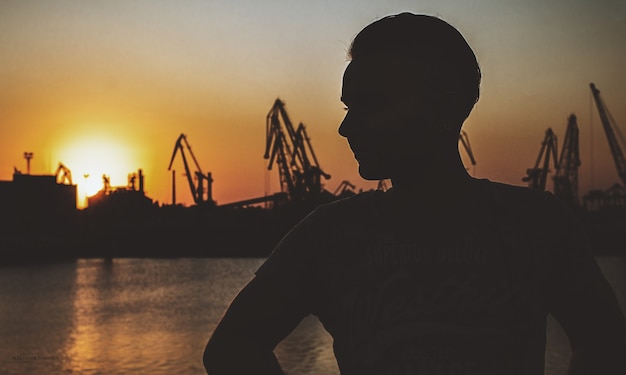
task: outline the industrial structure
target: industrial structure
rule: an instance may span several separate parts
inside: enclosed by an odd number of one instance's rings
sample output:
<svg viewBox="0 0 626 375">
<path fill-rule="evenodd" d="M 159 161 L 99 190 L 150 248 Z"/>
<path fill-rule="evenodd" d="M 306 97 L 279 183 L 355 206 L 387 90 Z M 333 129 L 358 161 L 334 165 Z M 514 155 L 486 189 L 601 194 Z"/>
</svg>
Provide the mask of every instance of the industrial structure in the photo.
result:
<svg viewBox="0 0 626 375">
<path fill-rule="evenodd" d="M 586 209 L 593 211 L 601 210 L 607 208 L 613 209 L 617 207 L 626 208 L 626 161 L 622 149 L 626 144 L 624 138 L 619 129 L 594 83 L 590 83 L 590 87 L 602 126 L 608 142 L 610 152 L 614 162 L 617 174 L 621 182 L 615 184 L 606 190 L 593 190 L 583 197 L 584 205 Z"/>
<path fill-rule="evenodd" d="M 71 174 L 68 168 L 59 163 L 59 167 L 56 174 L 44 174 L 38 175 L 22 172 L 15 168 L 12 181 L 0 181 L 0 220 L 2 224 L 0 232 L 13 234 L 18 233 L 26 234 L 43 232 L 50 233 L 63 229 L 66 223 L 70 223 L 75 219 L 76 211 L 76 197 L 77 187 L 72 183 Z M 27 171 L 30 171 L 30 160 L 34 154 L 29 152 L 24 154 L 28 164 Z"/>
<path fill-rule="evenodd" d="M 578 193 L 578 169 L 581 163 L 579 153 L 579 132 L 576 115 L 572 114 L 568 117 L 568 121 L 564 140 L 560 155 L 558 153 L 558 142 L 557 137 L 551 127 L 547 129 L 537 158 L 534 167 L 527 169 L 527 175 L 521 179 L 529 184 L 528 185 L 531 189 L 546 190 L 547 186 L 548 175 L 551 170 L 551 165 L 554 169 L 553 181 L 554 195 L 572 206 L 576 206 L 579 204 Z"/>
<path fill-rule="evenodd" d="M 283 101 L 276 98 L 265 118 L 265 147 L 263 155 L 268 170 L 277 169 L 281 191 L 272 194 L 219 205 L 212 198 L 212 174 L 204 172 L 192 150 L 186 135 L 181 133 L 176 140 L 168 167 L 172 175 L 172 205 L 161 205 L 153 202 L 145 193 L 145 177 L 141 169 L 129 175 L 126 186 L 111 186 L 109 176 L 102 175 L 102 190 L 88 198 L 88 207 L 82 211 L 76 208 L 76 190 L 70 169 L 61 162 L 53 175 L 30 175 L 30 162 L 34 154 L 30 152 L 23 153 L 28 173 L 23 174 L 16 167 L 12 181 L 0 181 L 0 217 L 2 224 L 0 244 L 6 248 L 7 238 L 15 238 L 15 243 L 21 244 L 35 232 L 47 241 L 41 248 L 51 248 L 49 238 L 56 238 L 55 251 L 74 257 L 213 256 L 266 256 L 289 229 L 318 205 L 356 194 L 356 186 L 347 180 L 341 181 L 333 192 L 326 190 L 323 182 L 332 178 L 320 166 L 305 126 L 300 122 L 296 127 L 290 119 Z M 572 113 L 567 120 L 567 127 L 560 151 L 555 132 L 550 128 L 546 130 L 535 164 L 522 179 L 531 189 L 546 190 L 551 180 L 555 196 L 577 209 L 595 247 L 603 251 L 617 250 L 612 245 L 626 229 L 626 209 L 617 215 L 607 215 L 607 208 L 626 207 L 626 164 L 614 122 L 597 89 L 591 84 L 591 89 L 621 182 L 606 190 L 595 190 L 583 197 L 582 206 L 578 199 L 579 133 L 576 116 Z M 176 157 L 181 158 L 185 177 L 194 202 L 190 207 L 176 204 L 176 172 L 173 168 Z M 466 152 L 473 167 L 476 163 L 467 132 L 461 131 L 458 138 L 459 153 Z M 390 187 L 390 180 L 379 180 L 377 190 L 387 191 Z M 10 245 L 16 250 L 26 246 Z M 23 253 L 13 250 L 18 258 Z"/>
<path fill-rule="evenodd" d="M 295 128 L 285 108 L 285 103 L 277 98 L 266 116 L 266 136 L 265 149 L 263 157 L 268 161 L 267 169 L 271 170 L 277 164 L 280 183 L 280 192 L 264 196 L 220 205 L 219 207 L 242 207 L 261 204 L 265 204 L 267 208 L 274 208 L 287 205 L 311 208 L 320 203 L 327 202 L 353 194 L 354 185 L 347 181 L 342 181 L 333 194 L 323 187 L 322 179 L 331 179 L 330 175 L 321 169 L 305 127 L 302 122 Z"/>
<path fill-rule="evenodd" d="M 354 189 L 356 189 L 356 186 L 349 181 L 347 180 L 343 180 L 337 187 L 333 193 L 334 195 L 338 197 L 354 195 Z M 381 183 L 379 180 L 379 184 Z"/>
<path fill-rule="evenodd" d="M 553 191 L 556 197 L 578 210 L 583 210 L 589 213 L 610 209 L 612 213 L 617 209 L 623 211 L 626 207 L 626 161 L 622 150 L 626 143 L 609 110 L 595 85 L 591 82 L 590 87 L 593 98 L 601 123 L 617 173 L 621 183 L 617 183 L 605 190 L 597 189 L 592 189 L 580 199 L 578 189 L 578 170 L 581 165 L 579 147 L 579 131 L 575 114 L 569 116 L 564 140 L 560 155 L 557 160 L 558 150 L 557 136 L 551 128 L 547 129 L 537 158 L 534 167 L 527 169 L 527 175 L 521 179 L 528 183 L 528 187 L 539 190 L 547 190 L 547 175 L 554 169 L 553 180 Z"/>
<path fill-rule="evenodd" d="M 193 152 L 185 134 L 181 133 L 175 144 L 168 168 L 168 171 L 172 171 L 172 204 L 176 205 L 176 174 L 172 167 L 174 160 L 178 152 L 180 153 L 185 171 L 185 174 L 195 205 L 215 205 L 212 195 L 212 186 L 213 180 L 211 172 L 205 174 L 202 170 Z M 185 150 L 187 150 L 193 161 L 196 169 L 192 173 L 190 169 Z M 195 178 L 196 184 L 193 183 Z"/>
<path fill-rule="evenodd" d="M 545 133 L 537 159 L 533 168 L 527 169 L 527 176 L 522 178 L 523 181 L 528 182 L 528 186 L 533 189 L 541 190 L 545 190 L 547 177 L 550 169 L 550 160 L 552 159 L 555 169 L 558 169 L 557 152 L 557 139 L 555 134 L 551 128 L 548 128 Z"/>
<path fill-rule="evenodd" d="M 577 123 L 577 117 L 572 113 L 569 117 L 562 149 L 558 161 L 556 172 L 553 178 L 554 186 L 554 193 L 556 196 L 572 206 L 576 206 L 579 204 L 578 191 L 578 170 L 581 165 L 579 147 L 579 131 Z"/>
<path fill-rule="evenodd" d="M 620 132 L 605 103 L 600 95 L 600 92 L 592 82 L 590 86 L 598 112 L 609 146 L 611 154 L 613 158 L 618 175 L 623 185 L 626 186 L 626 163 L 622 149 L 624 143 L 624 139 Z M 620 138 L 616 137 L 616 131 Z"/>
<path fill-rule="evenodd" d="M 216 205 L 211 196 L 211 185 L 213 181 L 210 173 L 204 175 L 190 147 L 185 134 L 181 134 L 177 140 L 172 155 L 168 169 L 172 171 L 172 204 L 176 204 L 175 172 L 171 169 L 173 162 L 179 150 L 181 155 L 188 183 L 196 206 L 205 202 L 212 202 L 212 206 L 223 208 L 239 208 L 263 204 L 267 208 L 274 208 L 287 205 L 303 205 L 309 207 L 355 194 L 356 186 L 347 180 L 342 181 L 333 192 L 326 190 L 322 182 L 331 178 L 330 174 L 324 172 L 320 166 L 305 126 L 301 121 L 296 128 L 287 112 L 285 103 L 278 97 L 266 115 L 265 134 L 266 132 L 264 159 L 268 160 L 267 169 L 271 170 L 276 166 L 278 170 L 280 186 L 280 192 L 248 199 Z M 472 165 L 477 165 L 466 131 L 461 131 L 458 138 L 460 144 L 467 154 Z M 185 153 L 185 149 L 189 152 L 197 169 L 192 174 Z M 386 181 L 380 181 L 377 190 L 388 190 Z M 207 198 L 203 197 L 203 181 L 207 181 Z M 197 184 L 193 183 L 192 176 L 196 178 Z"/>
<path fill-rule="evenodd" d="M 135 173 L 128 174 L 128 182 L 126 186 L 112 186 L 110 182 L 110 177 L 102 174 L 103 188 L 94 195 L 87 198 L 87 208 L 91 211 L 106 211 L 121 212 L 126 211 L 130 212 L 152 206 L 152 200 L 145 195 L 144 186 L 144 176 L 141 168 Z"/>
<path fill-rule="evenodd" d="M 470 159 L 472 166 L 476 166 L 476 161 L 470 144 L 468 134 L 464 131 L 462 129 L 459 135 L 459 141 L 464 149 L 468 155 Z"/>
<path fill-rule="evenodd" d="M 61 162 L 59 162 L 57 169 L 55 173 L 56 180 L 58 184 L 62 184 L 73 185 L 71 170 L 67 167 Z"/>
<path fill-rule="evenodd" d="M 320 168 L 305 127 L 303 123 L 299 123 L 298 127 L 294 128 L 285 108 L 285 104 L 280 99 L 276 99 L 266 118 L 266 146 L 264 156 L 268 161 L 268 171 L 273 168 L 274 162 L 278 165 L 280 180 L 281 192 L 286 192 L 290 201 L 318 201 L 325 195 L 331 194 L 324 189 L 321 182 L 322 178 L 327 179 L 331 177 Z"/>
</svg>

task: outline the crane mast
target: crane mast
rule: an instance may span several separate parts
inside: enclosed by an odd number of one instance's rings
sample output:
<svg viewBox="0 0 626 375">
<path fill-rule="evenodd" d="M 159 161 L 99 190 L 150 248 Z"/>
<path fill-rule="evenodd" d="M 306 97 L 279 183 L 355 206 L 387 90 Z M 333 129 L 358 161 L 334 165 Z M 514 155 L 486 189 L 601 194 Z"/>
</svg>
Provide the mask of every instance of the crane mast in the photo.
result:
<svg viewBox="0 0 626 375">
<path fill-rule="evenodd" d="M 557 169 L 554 178 L 554 195 L 566 202 L 574 205 L 578 205 L 578 168 L 581 163 L 579 155 L 579 131 L 577 123 L 577 119 L 575 115 L 571 114 L 568 119 L 568 123 L 562 149 L 557 165 Z"/>
<path fill-rule="evenodd" d="M 557 162 L 557 140 L 556 136 L 551 128 L 547 128 L 538 157 L 533 168 L 527 169 L 527 176 L 523 177 L 522 181 L 528 182 L 528 186 L 533 189 L 541 190 L 545 190 L 547 177 L 550 165 L 550 159 L 552 158 L 554 166 L 558 169 Z"/>
<path fill-rule="evenodd" d="M 264 158 L 269 159 L 268 170 L 272 169 L 274 162 L 278 163 L 281 188 L 281 192 L 287 192 L 291 199 L 296 189 L 291 173 L 290 163 L 287 157 L 292 155 L 289 144 L 285 135 L 280 125 L 279 112 L 271 111 L 266 120 L 266 146 Z"/>
<path fill-rule="evenodd" d="M 268 170 L 272 169 L 274 162 L 278 164 L 281 188 L 281 192 L 286 192 L 292 201 L 315 199 L 323 190 L 321 183 L 321 178 L 329 179 L 330 175 L 321 170 L 304 125 L 300 123 L 296 129 L 288 116 L 284 102 L 277 98 L 266 117 L 266 145 L 264 158 L 269 160 L 268 165 Z"/>
<path fill-rule="evenodd" d="M 186 135 L 181 133 L 176 142 L 170 161 L 168 168 L 168 172 L 171 169 L 173 162 L 178 151 L 180 151 L 186 176 L 194 202 L 195 204 L 209 203 L 213 204 L 212 195 L 212 183 L 213 181 L 210 172 L 205 175 L 200 166 L 187 140 Z M 185 148 L 187 149 L 195 165 L 196 169 L 192 174 L 185 153 Z M 193 175 L 198 181 L 197 186 L 193 183 Z M 207 180 L 206 197 L 205 194 L 204 181 Z"/>
<path fill-rule="evenodd" d="M 590 83 L 590 86 L 593 96 L 609 145 L 610 151 L 614 161 L 619 177 L 621 180 L 623 185 L 626 186 L 626 162 L 622 150 L 614 132 L 615 124 L 606 105 L 600 95 L 600 91 L 595 87 L 594 83 Z"/>
</svg>

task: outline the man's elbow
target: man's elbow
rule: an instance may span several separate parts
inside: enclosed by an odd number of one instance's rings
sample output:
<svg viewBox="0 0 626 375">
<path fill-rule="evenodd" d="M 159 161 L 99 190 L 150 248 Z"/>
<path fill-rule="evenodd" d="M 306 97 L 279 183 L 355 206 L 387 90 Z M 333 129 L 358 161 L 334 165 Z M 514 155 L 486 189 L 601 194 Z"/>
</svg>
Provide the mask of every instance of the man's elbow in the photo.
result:
<svg viewBox="0 0 626 375">
<path fill-rule="evenodd" d="M 259 346 L 253 343 L 250 337 L 233 334 L 231 335 L 214 335 L 208 342 L 203 355 L 203 363 L 208 375 L 260 373 L 267 374 L 283 374 L 283 373 L 271 349 Z"/>
<path fill-rule="evenodd" d="M 573 348 L 568 375 L 589 374 L 616 375 L 621 375 L 626 374 L 626 337 L 620 339 L 614 340 L 605 339 L 597 340 L 588 347 L 583 350 L 577 348 Z"/>
<path fill-rule="evenodd" d="M 224 340 L 220 340 L 212 337 L 206 345 L 203 356 L 203 362 L 205 369 L 209 375 L 216 375 L 228 373 L 228 369 L 233 367 L 228 363 L 234 360 L 233 345 L 228 345 Z"/>
</svg>

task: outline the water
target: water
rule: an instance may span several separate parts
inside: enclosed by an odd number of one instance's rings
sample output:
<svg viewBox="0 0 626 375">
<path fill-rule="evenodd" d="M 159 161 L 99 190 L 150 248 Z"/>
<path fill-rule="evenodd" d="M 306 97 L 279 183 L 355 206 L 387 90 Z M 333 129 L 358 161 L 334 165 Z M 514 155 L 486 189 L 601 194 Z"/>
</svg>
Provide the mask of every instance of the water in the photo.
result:
<svg viewBox="0 0 626 375">
<path fill-rule="evenodd" d="M 116 259 L 111 261 L 92 259 L 57 264 L 0 268 L 0 374 L 128 374 L 139 373 L 162 374 L 204 374 L 201 358 L 206 341 L 235 294 L 250 278 L 263 259 Z M 290 374 L 338 374 L 331 346 L 332 341 L 315 318 L 307 318 L 276 350 L 279 361 Z M 563 374 L 569 357 L 569 344 L 558 324 L 550 320 L 548 333 L 547 374 Z M 597 260 L 619 296 L 622 308 L 626 310 L 626 259 L 619 257 L 602 257 Z"/>
</svg>

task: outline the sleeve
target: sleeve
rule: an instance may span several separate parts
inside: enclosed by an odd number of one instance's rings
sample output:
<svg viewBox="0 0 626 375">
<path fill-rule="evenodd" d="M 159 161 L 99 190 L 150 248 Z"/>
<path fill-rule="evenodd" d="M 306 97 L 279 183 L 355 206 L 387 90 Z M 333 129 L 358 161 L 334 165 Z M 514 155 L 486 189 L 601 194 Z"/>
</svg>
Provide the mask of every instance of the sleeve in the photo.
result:
<svg viewBox="0 0 626 375">
<path fill-rule="evenodd" d="M 321 251 L 323 247 L 321 243 L 323 228 L 322 207 L 319 207 L 308 215 L 288 232 L 280 241 L 266 260 L 255 273 L 257 281 L 268 282 L 275 286 L 277 293 L 286 300 L 299 305 L 310 312 L 314 289 L 316 275 L 315 271 L 320 263 Z"/>
</svg>

